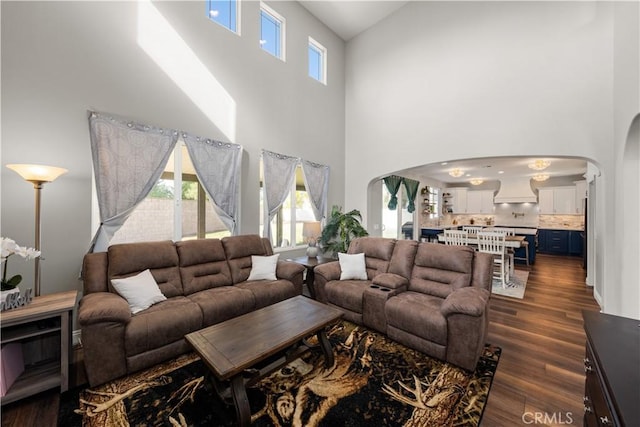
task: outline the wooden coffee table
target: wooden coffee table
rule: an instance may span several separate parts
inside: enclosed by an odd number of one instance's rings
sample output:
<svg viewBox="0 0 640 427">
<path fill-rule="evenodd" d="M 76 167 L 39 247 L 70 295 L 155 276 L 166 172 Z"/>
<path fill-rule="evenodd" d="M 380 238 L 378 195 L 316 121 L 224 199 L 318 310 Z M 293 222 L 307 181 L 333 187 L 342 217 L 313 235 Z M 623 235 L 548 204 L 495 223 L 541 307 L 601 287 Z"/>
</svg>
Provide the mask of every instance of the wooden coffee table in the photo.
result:
<svg viewBox="0 0 640 427">
<path fill-rule="evenodd" d="M 216 388 L 223 398 L 222 387 L 228 380 L 239 423 L 242 427 L 250 425 L 251 415 L 246 389 L 247 383 L 252 384 L 277 368 L 301 355 L 308 347 L 304 345 L 296 346 L 309 336 L 315 333 L 325 358 L 325 366 L 329 367 L 333 365 L 333 351 L 324 331 L 326 326 L 334 322 L 342 316 L 341 311 L 303 296 L 298 296 L 286 300 L 186 335 L 186 339 L 213 373 Z M 262 368 L 249 379 L 245 379 L 245 371 L 256 366 L 266 359 L 285 351 L 289 350 L 284 357 Z"/>
</svg>

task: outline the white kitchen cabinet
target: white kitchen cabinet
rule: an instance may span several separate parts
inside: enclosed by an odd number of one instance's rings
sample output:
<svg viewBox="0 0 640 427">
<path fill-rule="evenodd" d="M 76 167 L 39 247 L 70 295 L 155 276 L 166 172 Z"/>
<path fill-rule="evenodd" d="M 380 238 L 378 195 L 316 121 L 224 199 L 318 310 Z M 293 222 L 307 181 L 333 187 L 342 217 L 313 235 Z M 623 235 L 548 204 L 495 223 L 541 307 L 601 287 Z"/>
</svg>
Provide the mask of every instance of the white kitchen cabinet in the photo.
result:
<svg viewBox="0 0 640 427">
<path fill-rule="evenodd" d="M 493 201 L 494 196 L 494 192 L 490 190 L 484 190 L 480 191 L 467 191 L 467 213 L 474 213 L 489 214 L 493 213 L 494 204 Z"/>
<path fill-rule="evenodd" d="M 453 214 L 458 214 L 467 213 L 467 200 L 468 188 L 448 188 L 446 191 L 451 194 L 450 201 Z"/>
<path fill-rule="evenodd" d="M 539 214 L 554 214 L 554 193 L 553 188 L 540 188 L 538 194 L 538 198 Z"/>
<path fill-rule="evenodd" d="M 575 203 L 576 213 L 579 214 L 584 214 L 584 209 L 583 200 L 587 198 L 587 183 L 586 180 L 574 181 L 576 193 Z"/>
<path fill-rule="evenodd" d="M 576 205 L 576 191 L 575 187 L 567 186 L 569 187 L 551 187 L 539 189 L 538 197 L 539 211 L 540 214 L 577 214 Z"/>
</svg>

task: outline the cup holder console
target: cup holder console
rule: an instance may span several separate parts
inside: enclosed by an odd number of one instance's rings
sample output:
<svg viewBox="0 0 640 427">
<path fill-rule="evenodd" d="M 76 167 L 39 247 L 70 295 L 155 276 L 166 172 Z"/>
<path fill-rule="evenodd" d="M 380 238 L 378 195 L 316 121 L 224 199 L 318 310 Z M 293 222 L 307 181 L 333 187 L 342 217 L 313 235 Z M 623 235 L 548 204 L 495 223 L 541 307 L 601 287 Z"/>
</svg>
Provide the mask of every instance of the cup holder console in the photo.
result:
<svg viewBox="0 0 640 427">
<path fill-rule="evenodd" d="M 370 285 L 370 288 L 375 289 L 379 289 L 381 291 L 386 292 L 390 292 L 391 290 L 391 289 L 383 287 L 376 285 Z"/>
</svg>

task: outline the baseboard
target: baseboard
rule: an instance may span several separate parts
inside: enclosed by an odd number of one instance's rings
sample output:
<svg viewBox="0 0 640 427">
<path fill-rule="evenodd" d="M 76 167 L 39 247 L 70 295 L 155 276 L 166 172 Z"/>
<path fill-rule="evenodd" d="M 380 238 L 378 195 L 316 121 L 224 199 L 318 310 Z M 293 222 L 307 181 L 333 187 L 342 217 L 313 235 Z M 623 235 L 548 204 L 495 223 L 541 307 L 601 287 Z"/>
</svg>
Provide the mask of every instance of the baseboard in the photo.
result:
<svg viewBox="0 0 640 427">
<path fill-rule="evenodd" d="M 81 330 L 73 330 L 72 333 L 72 345 L 73 347 L 77 346 L 81 344 Z"/>
<path fill-rule="evenodd" d="M 602 310 L 603 306 L 603 300 L 599 293 L 598 293 L 596 288 L 594 286 L 593 293 L 594 298 Z"/>
</svg>

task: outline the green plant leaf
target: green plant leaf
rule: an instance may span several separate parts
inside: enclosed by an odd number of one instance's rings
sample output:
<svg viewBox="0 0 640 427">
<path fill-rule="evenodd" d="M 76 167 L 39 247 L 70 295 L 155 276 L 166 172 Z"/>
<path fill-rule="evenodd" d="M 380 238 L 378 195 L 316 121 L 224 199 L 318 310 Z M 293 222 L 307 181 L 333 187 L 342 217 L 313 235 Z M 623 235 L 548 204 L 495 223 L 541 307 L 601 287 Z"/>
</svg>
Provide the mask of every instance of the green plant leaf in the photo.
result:
<svg viewBox="0 0 640 427">
<path fill-rule="evenodd" d="M 15 288 L 22 280 L 22 276 L 20 275 L 15 275 L 5 282 L 2 282 L 1 286 L 1 290 L 10 290 Z"/>
</svg>

